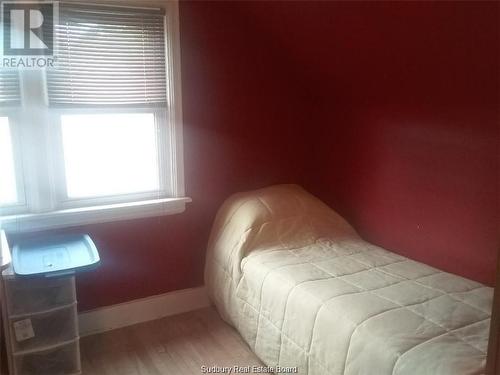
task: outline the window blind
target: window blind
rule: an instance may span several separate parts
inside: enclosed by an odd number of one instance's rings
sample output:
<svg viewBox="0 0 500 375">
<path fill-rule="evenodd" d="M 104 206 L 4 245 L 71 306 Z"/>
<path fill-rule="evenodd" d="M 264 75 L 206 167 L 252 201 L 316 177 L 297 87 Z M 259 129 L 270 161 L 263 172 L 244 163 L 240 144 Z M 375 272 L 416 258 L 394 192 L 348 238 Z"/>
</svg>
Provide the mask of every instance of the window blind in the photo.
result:
<svg viewBox="0 0 500 375">
<path fill-rule="evenodd" d="M 55 35 L 57 42 L 56 56 L 57 60 L 56 67 L 47 72 L 48 97 L 51 105 L 82 106 L 102 106 L 161 105 L 167 101 L 164 19 L 163 11 L 159 9 L 132 8 L 117 6 L 93 6 L 61 3 L 59 14 L 59 24 L 55 26 Z"/>
<path fill-rule="evenodd" d="M 19 76 L 18 71 L 12 70 L 0 69 L 0 106 L 20 105 L 20 91 Z"/>
</svg>

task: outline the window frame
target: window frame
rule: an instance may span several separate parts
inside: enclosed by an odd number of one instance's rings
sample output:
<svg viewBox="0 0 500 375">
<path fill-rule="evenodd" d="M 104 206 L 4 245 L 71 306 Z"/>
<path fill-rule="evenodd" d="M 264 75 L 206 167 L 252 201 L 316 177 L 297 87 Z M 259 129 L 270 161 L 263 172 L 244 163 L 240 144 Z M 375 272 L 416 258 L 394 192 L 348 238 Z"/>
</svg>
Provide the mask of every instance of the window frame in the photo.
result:
<svg viewBox="0 0 500 375">
<path fill-rule="evenodd" d="M 20 73 L 21 97 L 22 107 L 9 112 L 9 120 L 15 160 L 17 189 L 22 189 L 18 195 L 25 200 L 14 208 L 8 207 L 0 207 L 0 226 L 8 231 L 17 232 L 46 229 L 172 214 L 184 212 L 185 204 L 192 200 L 185 196 L 184 181 L 181 82 L 178 6 L 178 1 L 164 1 L 154 4 L 164 8 L 165 56 L 167 84 L 167 105 L 154 108 L 141 106 L 126 109 L 110 106 L 104 108 L 88 107 L 74 108 L 48 107 L 46 72 L 42 71 L 24 71 Z M 160 191 L 128 194 L 104 197 L 74 199 L 68 198 L 65 189 L 63 150 L 61 134 L 61 114 L 121 113 L 126 112 L 155 112 L 159 158 Z M 133 4 L 118 4 L 110 0 L 109 5 L 118 5 L 134 8 Z M 10 122 L 10 116 L 14 116 L 15 128 Z M 4 109 L 0 109 L 1 116 Z"/>
<path fill-rule="evenodd" d="M 171 172 L 172 167 L 169 162 L 170 156 L 169 148 L 171 133 L 169 126 L 167 116 L 168 111 L 161 107 L 155 108 L 140 107 L 128 108 L 101 108 L 90 107 L 81 109 L 69 108 L 59 108 L 51 110 L 51 131 L 53 135 L 51 138 L 55 140 L 54 145 L 50 150 L 55 165 L 54 174 L 55 205 L 56 209 L 61 209 L 80 208 L 90 206 L 95 206 L 119 203 L 135 202 L 144 200 L 161 199 L 172 197 L 173 195 Z M 72 198 L 68 196 L 66 189 L 66 184 L 61 119 L 62 115 L 93 114 L 122 114 L 125 113 L 153 113 L 155 120 L 155 125 L 158 157 L 159 181 L 159 190 L 103 196 L 79 198 Z"/>
<path fill-rule="evenodd" d="M 20 109 L 16 107 L 7 106 L 0 108 L 0 117 L 6 117 L 8 121 L 9 132 L 12 150 L 12 155 L 14 167 L 16 190 L 16 202 L 6 205 L 0 207 L 0 217 L 3 215 L 11 215 L 23 212 L 26 210 L 27 203 L 26 199 L 23 169 L 23 155 L 21 146 L 19 121 Z"/>
</svg>

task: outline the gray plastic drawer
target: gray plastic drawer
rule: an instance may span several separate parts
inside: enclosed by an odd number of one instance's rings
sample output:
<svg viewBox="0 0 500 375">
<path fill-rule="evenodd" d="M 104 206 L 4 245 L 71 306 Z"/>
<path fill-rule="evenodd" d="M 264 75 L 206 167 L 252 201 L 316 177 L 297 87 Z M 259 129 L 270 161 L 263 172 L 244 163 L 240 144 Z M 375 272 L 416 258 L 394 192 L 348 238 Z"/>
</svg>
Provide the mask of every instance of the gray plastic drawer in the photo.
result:
<svg viewBox="0 0 500 375">
<path fill-rule="evenodd" d="M 64 345 L 49 349 L 21 355 L 14 355 L 14 370 L 16 375 L 56 375 L 79 374 L 81 370 L 79 347 L 79 340 L 77 339 Z"/>
<path fill-rule="evenodd" d="M 24 317 L 15 318 L 11 318 L 9 323 L 11 332 L 13 354 L 21 351 L 34 350 L 56 345 L 62 342 L 70 341 L 74 339 L 78 336 L 78 326 L 77 321 L 76 302 L 68 307 L 45 313 L 41 313 Z M 23 323 L 28 322 L 32 329 L 33 337 L 23 339 L 21 331 L 18 339 L 15 328 L 18 322 Z"/>
<path fill-rule="evenodd" d="M 70 304 L 76 302 L 76 298 L 74 284 L 74 276 L 69 277 L 53 278 L 42 278 L 22 279 L 18 278 L 5 281 L 7 298 L 6 299 L 9 312 L 9 315 L 19 315 L 35 313 Z"/>
</svg>

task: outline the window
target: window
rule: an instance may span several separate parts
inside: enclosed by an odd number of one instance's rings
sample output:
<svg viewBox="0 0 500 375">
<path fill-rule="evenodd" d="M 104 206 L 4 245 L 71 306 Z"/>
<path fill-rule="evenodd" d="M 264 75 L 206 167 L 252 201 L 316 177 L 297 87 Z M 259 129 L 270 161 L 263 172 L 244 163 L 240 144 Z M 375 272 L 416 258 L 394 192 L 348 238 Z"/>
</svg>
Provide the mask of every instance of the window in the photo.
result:
<svg viewBox="0 0 500 375">
<path fill-rule="evenodd" d="M 18 200 L 17 193 L 17 188 L 13 155 L 13 151 L 8 117 L 0 117 L 0 171 L 2 171 L 2 177 L 0 180 L 0 205 L 6 206 L 15 204 Z"/>
<path fill-rule="evenodd" d="M 5 102 L 15 119 L 17 139 L 13 135 L 10 111 L 0 112 L 0 214 L 2 225 L 11 230 L 27 230 L 149 216 L 183 211 L 188 198 L 184 197 L 182 158 L 177 3 L 167 2 L 168 9 L 78 4 L 59 2 L 59 21 L 54 30 L 57 42 L 55 67 L 44 70 L 5 72 L 0 85 L 0 103 Z"/>
<path fill-rule="evenodd" d="M 19 165 L 16 161 L 14 134 L 14 119 L 18 111 L 20 103 L 20 87 L 19 76 L 17 72 L 13 70 L 0 69 L 0 172 L 0 209 L 8 213 L 15 213 L 24 200 L 22 183 L 18 169 Z"/>
<path fill-rule="evenodd" d="M 156 142 L 156 130 L 154 113 L 124 113 L 120 114 L 103 114 L 63 115 L 61 120 L 62 140 L 65 168 L 66 194 L 69 199 L 74 199 L 149 192 L 156 192 L 160 190 L 160 184 L 158 160 L 158 148 Z"/>
</svg>

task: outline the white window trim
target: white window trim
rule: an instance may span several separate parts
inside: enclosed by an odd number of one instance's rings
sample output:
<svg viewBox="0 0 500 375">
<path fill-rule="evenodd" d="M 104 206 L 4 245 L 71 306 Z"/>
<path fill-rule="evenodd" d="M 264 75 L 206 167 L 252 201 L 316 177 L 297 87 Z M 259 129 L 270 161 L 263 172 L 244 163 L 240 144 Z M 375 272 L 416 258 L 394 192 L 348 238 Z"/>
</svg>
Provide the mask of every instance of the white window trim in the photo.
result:
<svg viewBox="0 0 500 375">
<path fill-rule="evenodd" d="M 9 214 L 13 211 L 5 211 L 9 216 L 0 216 L 0 227 L 8 232 L 23 232 L 66 227 L 175 214 L 184 212 L 186 203 L 191 202 L 191 198 L 185 196 L 183 148 L 181 76 L 180 53 L 179 20 L 178 0 L 148 2 L 148 6 L 158 5 L 165 8 L 166 58 L 166 65 L 168 81 L 169 128 L 167 140 L 170 144 L 170 165 L 165 170 L 171 171 L 171 197 L 82 207 L 57 207 L 56 200 L 39 189 L 33 177 L 34 172 L 41 178 L 53 180 L 56 176 L 50 159 L 54 156 L 41 151 L 36 153 L 37 162 L 23 160 L 23 183 L 21 188 L 27 194 L 23 195 L 25 213 Z M 45 118 L 39 131 L 46 133 L 50 116 L 47 109 L 47 98 L 29 97 L 30 89 L 26 86 L 26 82 L 21 82 L 21 93 L 27 104 L 34 110 L 29 114 L 25 114 L 20 117 L 36 116 L 40 115 Z M 30 140 L 22 146 L 25 148 L 36 147 L 35 141 L 32 135 L 25 137 Z M 118 5 L 129 5 L 140 4 L 133 2 L 119 2 L 109 1 Z M 27 74 L 42 74 L 39 72 L 31 72 Z M 38 79 L 39 84 L 45 84 L 42 80 Z M 20 120 L 31 122 L 25 117 Z M 25 132 L 24 126 L 19 133 Z M 48 208 L 44 202 L 50 202 Z M 22 155 L 23 159 L 30 156 Z"/>
<path fill-rule="evenodd" d="M 26 205 L 25 195 L 22 172 L 22 167 L 23 163 L 22 158 L 23 157 L 20 145 L 20 133 L 18 125 L 20 112 L 19 108 L 11 108 L 7 107 L 0 110 L 0 116 L 8 118 L 13 155 L 15 176 L 17 201 L 4 209 L 4 213 L 12 215 L 21 212 L 25 209 Z"/>
<path fill-rule="evenodd" d="M 185 211 L 185 204 L 192 201 L 190 198 L 185 197 L 181 198 L 170 198 L 106 205 L 60 210 L 45 213 L 14 215 L 2 217 L 1 226 L 7 232 L 21 232 L 43 230 L 83 225 L 135 219 L 181 213 Z"/>
</svg>

